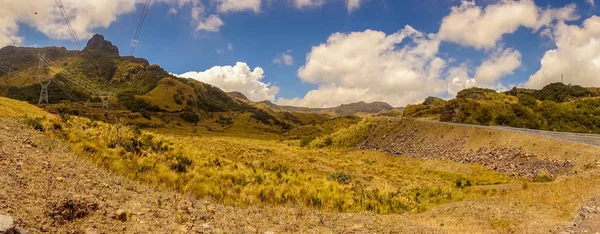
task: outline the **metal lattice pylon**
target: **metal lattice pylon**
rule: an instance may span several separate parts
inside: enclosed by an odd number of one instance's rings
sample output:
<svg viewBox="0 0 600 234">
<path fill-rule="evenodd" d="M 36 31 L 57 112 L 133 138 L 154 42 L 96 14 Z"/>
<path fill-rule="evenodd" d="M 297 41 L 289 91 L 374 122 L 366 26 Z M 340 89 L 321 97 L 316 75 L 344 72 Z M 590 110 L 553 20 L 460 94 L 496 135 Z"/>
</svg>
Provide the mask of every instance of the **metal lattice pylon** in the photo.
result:
<svg viewBox="0 0 600 234">
<path fill-rule="evenodd" d="M 46 84 L 45 84 L 42 82 L 40 82 L 41 87 L 41 91 L 40 95 L 39 102 L 38 104 L 42 104 L 42 101 L 45 101 L 47 105 L 48 103 L 49 105 L 48 92 L 48 86 L 50 85 L 51 81 L 50 81 Z"/>
<path fill-rule="evenodd" d="M 103 109 L 108 109 L 110 108 L 109 101 L 109 97 L 107 96 L 101 96 L 102 106 Z"/>
</svg>

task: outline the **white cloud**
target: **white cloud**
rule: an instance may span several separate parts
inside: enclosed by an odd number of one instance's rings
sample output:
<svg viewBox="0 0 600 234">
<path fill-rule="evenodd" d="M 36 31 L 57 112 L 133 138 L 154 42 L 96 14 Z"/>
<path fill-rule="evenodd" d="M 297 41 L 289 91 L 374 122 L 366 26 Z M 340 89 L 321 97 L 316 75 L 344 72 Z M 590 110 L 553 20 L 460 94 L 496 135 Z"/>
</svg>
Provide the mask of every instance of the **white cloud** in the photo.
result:
<svg viewBox="0 0 600 234">
<path fill-rule="evenodd" d="M 482 62 L 475 72 L 474 77 L 470 77 L 469 73 L 471 72 L 468 66 L 464 63 L 457 67 L 453 67 L 448 70 L 446 80 L 448 84 L 447 92 L 452 96 L 464 89 L 477 86 L 499 90 L 504 90 L 506 89 L 499 80 L 507 75 L 513 74 L 514 70 L 521 66 L 521 56 L 520 52 L 513 49 L 500 49 L 492 54 Z"/>
<path fill-rule="evenodd" d="M 560 81 L 562 73 L 564 76 L 564 82 L 589 86 L 600 86 L 600 17 L 596 16 L 592 16 L 584 21 L 582 27 L 575 25 L 568 25 L 561 21 L 552 31 L 549 35 L 554 41 L 557 49 L 547 50 L 541 60 L 541 69 L 529 77 L 529 79 L 525 84 L 526 87 L 533 88 L 540 88 L 549 83 Z"/>
<path fill-rule="evenodd" d="M 521 66 L 521 56 L 520 52 L 512 49 L 507 49 L 505 50 L 496 52 L 487 60 L 482 63 L 475 73 L 475 78 L 480 84 L 493 83 L 502 77 L 513 73 L 514 70 Z"/>
<path fill-rule="evenodd" d="M 294 5 L 295 7 L 300 9 L 305 8 L 314 8 L 322 6 L 325 2 L 325 0 L 293 0 Z"/>
<path fill-rule="evenodd" d="M 193 6 L 191 10 L 191 15 L 192 19 L 196 21 L 200 19 L 200 17 L 204 14 L 204 10 L 205 10 L 203 6 Z"/>
<path fill-rule="evenodd" d="M 234 12 L 239 12 L 251 10 L 255 12 L 255 13 L 259 13 L 261 10 L 261 0 L 213 0 L 216 1 L 218 5 L 217 7 L 217 11 L 221 13 Z"/>
<path fill-rule="evenodd" d="M 24 38 L 16 36 L 19 31 L 19 25 L 26 25 L 35 29 L 52 39 L 63 40 L 75 40 L 69 33 L 61 13 L 54 1 L 40 0 L 0 0 L 0 28 L 10 32 L 18 41 Z M 79 40 L 84 41 L 91 37 L 94 33 L 93 31 L 98 28 L 107 28 L 121 15 L 134 13 L 137 7 L 142 7 L 146 0 L 62 0 L 63 5 L 72 26 Z M 187 5 L 191 5 L 195 7 L 201 5 L 199 0 L 157 0 L 153 2 L 170 5 L 168 14 L 176 14 L 178 9 Z M 4 38 L 0 38 L 0 46 L 6 45 L 8 41 Z"/>
<path fill-rule="evenodd" d="M 72 39 L 64 23 L 62 15 L 55 5 L 54 1 L 38 0 L 21 1 L 9 0 L 0 0 L 0 28 L 16 33 L 19 28 L 18 24 L 24 24 L 32 27 L 38 30 L 42 33 L 53 39 L 61 39 L 70 40 Z M 92 30 L 95 28 L 106 28 L 121 15 L 134 12 L 136 0 L 114 0 L 110 1 L 96 0 L 83 1 L 75 0 L 63 0 L 64 8 L 70 20 L 72 27 L 80 39 L 84 40 L 92 36 Z"/>
<path fill-rule="evenodd" d="M 220 28 L 224 23 L 220 18 L 218 15 L 213 14 L 207 17 L 203 17 L 198 20 L 198 24 L 196 28 L 196 31 L 198 31 L 218 32 Z"/>
<path fill-rule="evenodd" d="M 273 63 L 278 64 L 284 64 L 288 66 L 292 66 L 294 62 L 294 60 L 292 56 L 290 55 L 291 51 L 291 50 L 286 51 L 288 52 L 283 52 L 277 55 L 277 56 L 273 61 Z"/>
<path fill-rule="evenodd" d="M 469 71 L 467 65 L 464 63 L 457 67 L 453 67 L 448 70 L 448 75 L 446 79 L 447 81 L 447 92 L 452 96 L 456 95 L 460 91 L 464 89 L 472 87 L 477 86 L 477 80 L 469 77 Z"/>
<path fill-rule="evenodd" d="M 588 4 L 589 3 L 593 8 L 595 5 L 595 1 L 593 0 L 586 0 Z"/>
<path fill-rule="evenodd" d="M 299 9 L 312 8 L 317 8 L 322 6 L 326 3 L 331 1 L 333 0 L 292 0 L 295 7 Z M 343 0 L 346 4 L 347 11 L 350 13 L 360 8 L 361 4 L 364 0 Z"/>
<path fill-rule="evenodd" d="M 230 42 L 227 47 L 227 48 L 229 51 L 233 51 L 233 46 Z"/>
<path fill-rule="evenodd" d="M 359 8 L 360 8 L 361 2 L 361 0 L 346 0 L 347 10 L 349 12 L 351 12 Z"/>
<path fill-rule="evenodd" d="M 445 80 L 439 79 L 446 64 L 443 59 L 436 57 L 440 41 L 434 34 L 426 35 L 408 26 L 397 32 L 389 35 L 379 31 L 367 30 L 362 32 L 344 33 L 336 33 L 330 36 L 325 44 L 313 47 L 306 59 L 306 64 L 298 70 L 298 75 L 302 81 L 319 85 L 318 89 L 310 91 L 302 98 L 297 98 L 289 100 L 281 98 L 276 103 L 315 107 L 329 107 L 351 102 L 366 101 L 384 101 L 396 106 L 400 106 L 421 101 L 428 95 L 440 94 L 446 91 Z M 407 43 L 403 48 L 396 48 L 401 43 Z"/>
<path fill-rule="evenodd" d="M 513 33 L 520 27 L 525 27 L 537 30 L 558 20 L 573 20 L 577 18 L 575 14 L 575 4 L 570 4 L 563 8 L 553 9 L 542 9 L 536 6 L 534 0 L 524 0 L 520 1 L 508 0 L 502 0 L 495 4 L 488 5 L 484 8 L 478 5 L 473 1 L 462 1 L 461 5 L 456 7 L 451 7 L 451 13 L 443 18 L 438 35 L 442 40 L 454 42 L 466 46 L 471 46 L 480 49 L 484 48 L 487 49 L 495 47 L 497 42 L 501 39 L 503 35 Z"/>
<path fill-rule="evenodd" d="M 190 78 L 198 80 L 218 87 L 227 92 L 234 91 L 240 92 L 247 96 L 251 101 L 260 101 L 267 100 L 274 101 L 276 95 L 279 91 L 279 87 L 261 81 L 264 77 L 264 71 L 262 68 L 258 67 L 253 70 L 245 63 L 241 62 L 237 62 L 235 66 L 216 66 L 202 72 L 189 72 L 179 75 L 179 77 Z"/>
</svg>

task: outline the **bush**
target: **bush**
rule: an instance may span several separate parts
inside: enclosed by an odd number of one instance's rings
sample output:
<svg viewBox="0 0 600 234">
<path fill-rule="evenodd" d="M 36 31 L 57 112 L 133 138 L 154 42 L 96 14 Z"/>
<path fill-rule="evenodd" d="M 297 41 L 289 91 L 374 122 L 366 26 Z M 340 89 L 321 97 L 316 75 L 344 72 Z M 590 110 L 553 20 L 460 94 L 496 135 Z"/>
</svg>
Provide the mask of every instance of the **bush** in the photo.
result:
<svg viewBox="0 0 600 234">
<path fill-rule="evenodd" d="M 192 160 L 184 156 L 178 156 L 175 161 L 171 166 L 171 169 L 176 172 L 180 173 L 187 172 L 187 168 L 192 165 Z"/>
<path fill-rule="evenodd" d="M 256 109 L 251 111 L 252 113 L 251 117 L 264 124 L 269 125 L 269 120 L 274 119 L 274 117 L 269 114 L 265 111 L 260 109 Z"/>
<path fill-rule="evenodd" d="M 43 121 L 39 118 L 25 118 L 23 121 L 24 124 L 33 128 L 36 130 L 43 132 L 45 132 L 45 128 L 41 121 Z"/>
<path fill-rule="evenodd" d="M 335 181 L 341 184 L 349 184 L 351 181 L 351 175 L 348 173 L 342 171 L 338 171 L 338 172 L 331 173 L 327 178 L 330 180 Z"/>
<path fill-rule="evenodd" d="M 537 100 L 532 96 L 524 94 L 520 94 L 516 97 L 518 97 L 518 100 L 519 104 L 524 106 L 533 108 L 534 107 L 537 105 Z"/>
<path fill-rule="evenodd" d="M 460 178 L 455 181 L 455 185 L 457 188 L 464 189 L 464 188 L 472 186 L 472 184 L 470 180 L 462 178 Z"/>
<path fill-rule="evenodd" d="M 533 179 L 533 182 L 550 182 L 554 180 L 554 177 L 544 174 L 540 175 L 536 175 Z"/>
<path fill-rule="evenodd" d="M 325 146 L 331 146 L 333 142 L 333 140 L 331 136 L 327 136 L 324 140 L 324 142 L 323 142 Z"/>
<path fill-rule="evenodd" d="M 186 122 L 195 124 L 199 122 L 200 119 L 199 118 L 198 114 L 190 110 L 186 110 L 180 114 L 180 117 Z"/>
<path fill-rule="evenodd" d="M 152 117 L 152 113 L 144 109 L 140 111 L 140 114 L 145 118 L 149 120 L 151 120 Z"/>
<path fill-rule="evenodd" d="M 316 137 L 313 135 L 309 135 L 307 136 L 302 136 L 302 137 L 300 141 L 300 146 L 303 147 L 307 146 L 314 140 L 315 140 Z"/>
<path fill-rule="evenodd" d="M 231 117 L 221 115 L 220 113 L 216 122 L 223 125 L 229 125 L 233 124 L 233 121 Z"/>
</svg>

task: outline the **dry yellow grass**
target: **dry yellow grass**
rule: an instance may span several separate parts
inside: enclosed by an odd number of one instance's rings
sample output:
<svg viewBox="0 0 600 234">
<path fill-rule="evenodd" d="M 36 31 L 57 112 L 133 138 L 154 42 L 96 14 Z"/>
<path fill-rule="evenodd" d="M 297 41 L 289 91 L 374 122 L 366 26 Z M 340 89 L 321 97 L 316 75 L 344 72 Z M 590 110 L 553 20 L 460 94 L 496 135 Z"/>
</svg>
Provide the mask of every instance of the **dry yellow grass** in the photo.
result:
<svg viewBox="0 0 600 234">
<path fill-rule="evenodd" d="M 83 118 L 72 117 L 60 123 L 62 129 L 47 132 L 68 142 L 74 151 L 99 165 L 127 177 L 202 197 L 211 197 L 224 204 L 274 206 L 299 204 L 317 209 L 352 212 L 370 210 L 376 213 L 408 213 L 406 217 L 418 223 L 451 233 L 540 233 L 566 225 L 582 203 L 600 194 L 600 174 L 596 168 L 547 183 L 529 183 L 525 190 L 522 184 L 525 180 L 513 179 L 475 165 L 436 160 L 426 161 L 401 157 L 394 157 L 378 152 L 358 150 L 349 146 L 356 140 L 351 137 L 367 134 L 369 124 L 380 124 L 377 119 L 369 119 L 330 135 L 334 147 L 299 148 L 297 140 L 279 140 L 272 138 L 239 137 L 246 129 L 239 125 L 237 131 L 229 134 L 181 132 L 176 135 L 164 130 L 160 133 L 140 132 L 134 128 L 91 121 Z M 0 98 L 0 116 L 7 118 L 22 118 L 25 114 L 37 118 L 50 118 L 48 114 L 36 107 L 10 99 Z M 473 130 L 469 145 L 490 144 L 489 140 L 509 144 L 496 138 L 507 137 L 502 133 Z M 421 128 L 433 137 L 437 133 L 456 134 L 471 130 L 441 127 L 432 123 L 425 123 Z M 596 149 L 566 145 L 582 153 L 594 151 Z M 527 147 L 529 136 L 518 136 L 518 144 Z M 462 188 L 455 185 L 458 180 L 469 181 L 472 186 Z M 538 147 L 558 143 L 538 140 Z M 559 157 L 548 150 L 548 157 Z M 316 143 L 325 141 L 317 138 Z"/>
</svg>

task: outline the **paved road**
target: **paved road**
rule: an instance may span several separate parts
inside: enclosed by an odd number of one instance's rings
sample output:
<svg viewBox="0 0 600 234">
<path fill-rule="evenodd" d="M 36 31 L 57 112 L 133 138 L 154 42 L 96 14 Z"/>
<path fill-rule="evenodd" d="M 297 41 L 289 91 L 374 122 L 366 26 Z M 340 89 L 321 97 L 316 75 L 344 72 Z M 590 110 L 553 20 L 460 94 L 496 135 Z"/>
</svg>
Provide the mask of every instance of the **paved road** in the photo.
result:
<svg viewBox="0 0 600 234">
<path fill-rule="evenodd" d="M 472 127 L 492 129 L 498 130 L 519 132 L 532 134 L 550 138 L 562 140 L 577 143 L 595 146 L 600 146 L 600 134 L 571 133 L 565 132 L 558 132 L 537 130 L 531 129 L 519 128 L 500 126 L 487 126 L 466 124 L 443 122 L 436 121 L 430 120 L 426 120 L 418 119 L 419 121 L 436 122 L 442 124 Z"/>
</svg>

